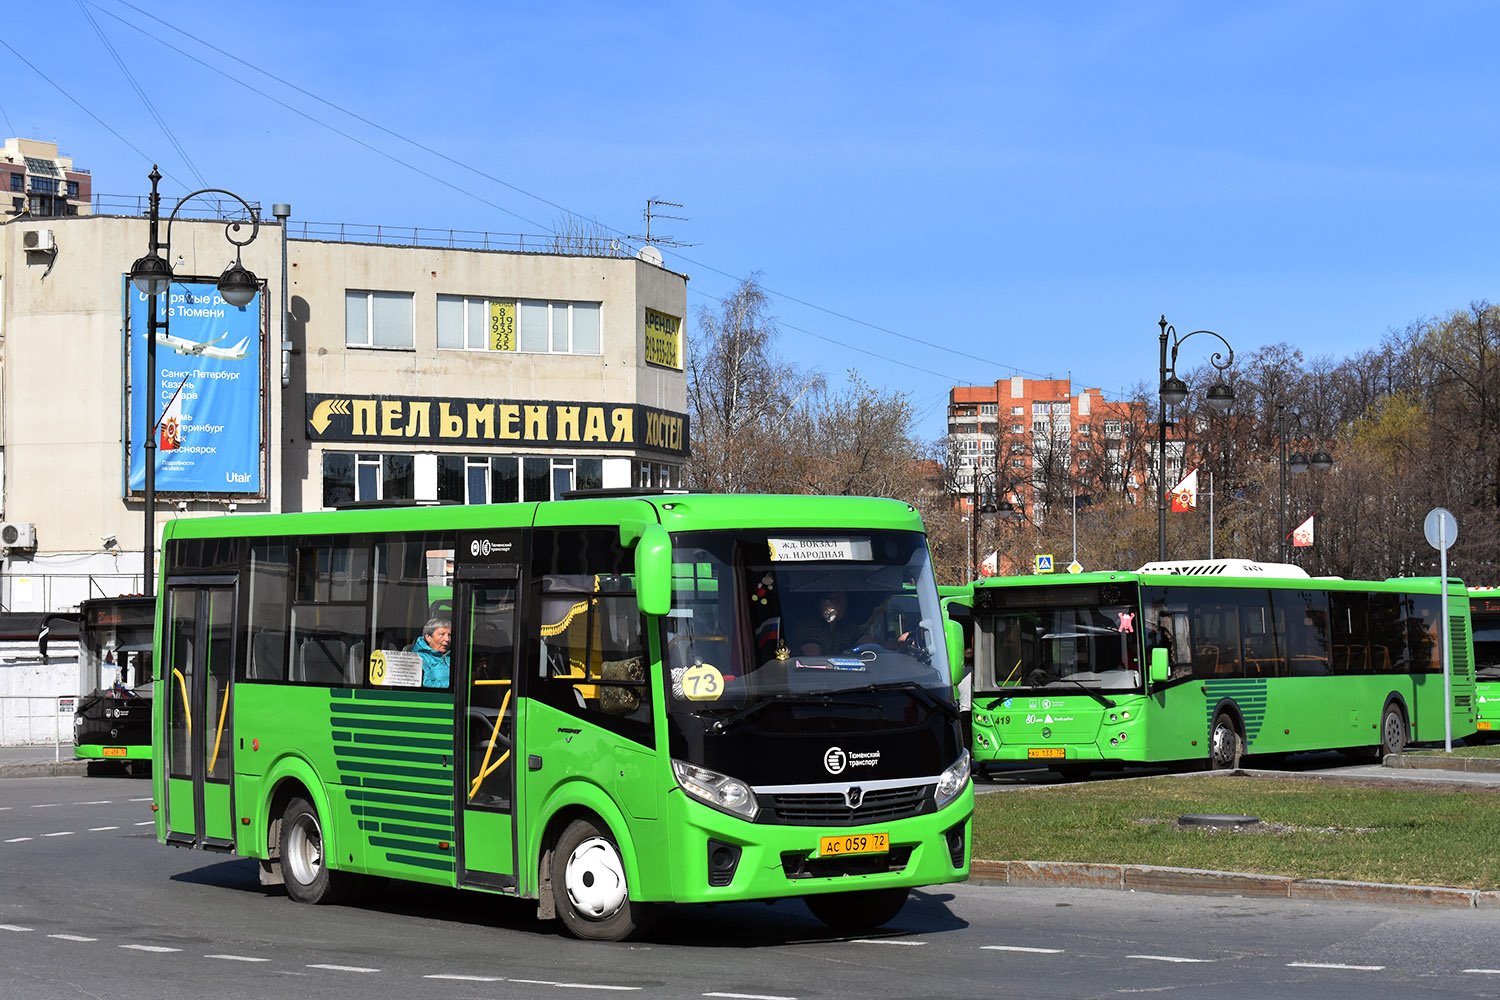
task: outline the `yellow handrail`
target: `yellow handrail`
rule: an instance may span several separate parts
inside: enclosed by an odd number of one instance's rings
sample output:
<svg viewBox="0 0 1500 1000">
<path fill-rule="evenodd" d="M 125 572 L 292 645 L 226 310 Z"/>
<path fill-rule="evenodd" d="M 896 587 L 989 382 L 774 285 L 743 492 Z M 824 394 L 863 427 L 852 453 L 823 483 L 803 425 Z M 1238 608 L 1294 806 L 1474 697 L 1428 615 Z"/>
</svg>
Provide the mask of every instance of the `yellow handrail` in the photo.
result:
<svg viewBox="0 0 1500 1000">
<path fill-rule="evenodd" d="M 501 723 L 508 707 L 512 692 L 507 689 L 486 748 L 485 756 L 478 772 L 475 776 L 469 791 L 468 799 L 472 801 L 484 779 L 505 763 L 512 752 L 508 748 L 492 766 L 490 762 L 496 741 L 499 736 Z"/>
<path fill-rule="evenodd" d="M 189 701 L 189 696 L 186 687 L 184 675 L 179 670 L 173 667 L 173 675 L 177 680 L 181 693 L 183 704 L 184 712 L 187 724 L 187 735 L 191 739 L 192 731 L 191 711 Z"/>
</svg>

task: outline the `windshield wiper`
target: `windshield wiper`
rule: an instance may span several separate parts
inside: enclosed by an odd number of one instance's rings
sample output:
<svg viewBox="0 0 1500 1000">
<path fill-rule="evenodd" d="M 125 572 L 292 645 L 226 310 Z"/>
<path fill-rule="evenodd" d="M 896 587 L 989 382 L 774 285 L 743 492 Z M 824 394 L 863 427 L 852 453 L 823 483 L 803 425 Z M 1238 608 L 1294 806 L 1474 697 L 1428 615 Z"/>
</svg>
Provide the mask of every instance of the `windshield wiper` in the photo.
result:
<svg viewBox="0 0 1500 1000">
<path fill-rule="evenodd" d="M 790 692 L 781 692 L 768 695 L 752 704 L 739 709 L 724 717 L 715 720 L 711 727 L 714 732 L 721 733 L 772 704 L 789 702 L 812 705 L 821 705 L 834 704 L 837 699 L 827 696 L 813 696 Z"/>
<path fill-rule="evenodd" d="M 1116 707 L 1115 701 L 1092 689 L 1075 679 L 1067 678 L 1060 678 L 1067 683 L 1070 683 L 1078 687 L 1092 698 L 1100 703 L 1103 707 L 1110 708 Z"/>
<path fill-rule="evenodd" d="M 951 702 L 937 697 L 926 687 L 914 681 L 896 681 L 869 685 L 852 690 L 870 693 L 901 690 L 910 692 L 930 707 L 938 709 L 956 719 L 960 716 L 959 708 Z"/>
</svg>

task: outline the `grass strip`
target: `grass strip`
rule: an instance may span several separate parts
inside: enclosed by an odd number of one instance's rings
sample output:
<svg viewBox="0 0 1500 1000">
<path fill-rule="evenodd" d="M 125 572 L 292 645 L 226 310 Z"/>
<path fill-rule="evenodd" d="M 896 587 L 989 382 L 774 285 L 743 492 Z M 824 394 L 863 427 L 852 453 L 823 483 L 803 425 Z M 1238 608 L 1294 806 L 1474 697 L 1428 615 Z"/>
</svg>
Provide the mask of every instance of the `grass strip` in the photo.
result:
<svg viewBox="0 0 1500 1000">
<path fill-rule="evenodd" d="M 1492 850 L 1496 830 L 1500 828 L 1500 788 L 1445 785 L 1394 786 L 1373 781 L 1334 781 L 1312 777 L 1267 777 L 1227 774 L 1155 777 L 1001 790 L 977 796 L 972 850 L 974 858 L 1152 865 L 1327 879 L 1448 886 L 1486 890 L 1500 888 L 1500 854 Z M 1255 815 L 1262 823 L 1243 832 L 1179 826 L 1181 814 Z"/>
</svg>

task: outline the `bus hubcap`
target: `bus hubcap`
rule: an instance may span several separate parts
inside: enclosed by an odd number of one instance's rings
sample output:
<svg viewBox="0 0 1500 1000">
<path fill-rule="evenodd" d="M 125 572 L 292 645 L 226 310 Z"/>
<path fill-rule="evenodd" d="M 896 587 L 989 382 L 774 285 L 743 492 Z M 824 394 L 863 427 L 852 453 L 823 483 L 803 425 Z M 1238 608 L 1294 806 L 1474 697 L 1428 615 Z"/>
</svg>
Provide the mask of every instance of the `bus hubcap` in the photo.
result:
<svg viewBox="0 0 1500 1000">
<path fill-rule="evenodd" d="M 593 919 L 606 919 L 618 911 L 627 899 L 627 885 L 622 864 L 615 848 L 603 838 L 593 837 L 578 845 L 569 856 L 565 872 L 565 888 L 574 907 L 582 914 Z"/>
<path fill-rule="evenodd" d="M 293 875 L 299 883 L 310 884 L 316 879 L 322 865 L 322 851 L 320 831 L 315 821 L 308 817 L 304 817 L 293 827 L 288 839 L 288 850 L 289 856 L 286 860 L 291 866 Z"/>
</svg>

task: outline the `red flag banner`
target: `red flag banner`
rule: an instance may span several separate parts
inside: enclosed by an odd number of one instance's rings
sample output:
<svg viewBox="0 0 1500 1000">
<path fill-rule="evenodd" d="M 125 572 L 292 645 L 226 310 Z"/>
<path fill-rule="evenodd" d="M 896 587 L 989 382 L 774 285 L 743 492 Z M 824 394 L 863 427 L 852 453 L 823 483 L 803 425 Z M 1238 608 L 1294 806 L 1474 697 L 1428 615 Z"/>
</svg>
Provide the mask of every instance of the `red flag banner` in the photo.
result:
<svg viewBox="0 0 1500 1000">
<path fill-rule="evenodd" d="M 1198 504 L 1198 468 L 1194 467 L 1171 491 L 1171 509 L 1175 512 L 1188 512 L 1196 509 Z"/>
</svg>

